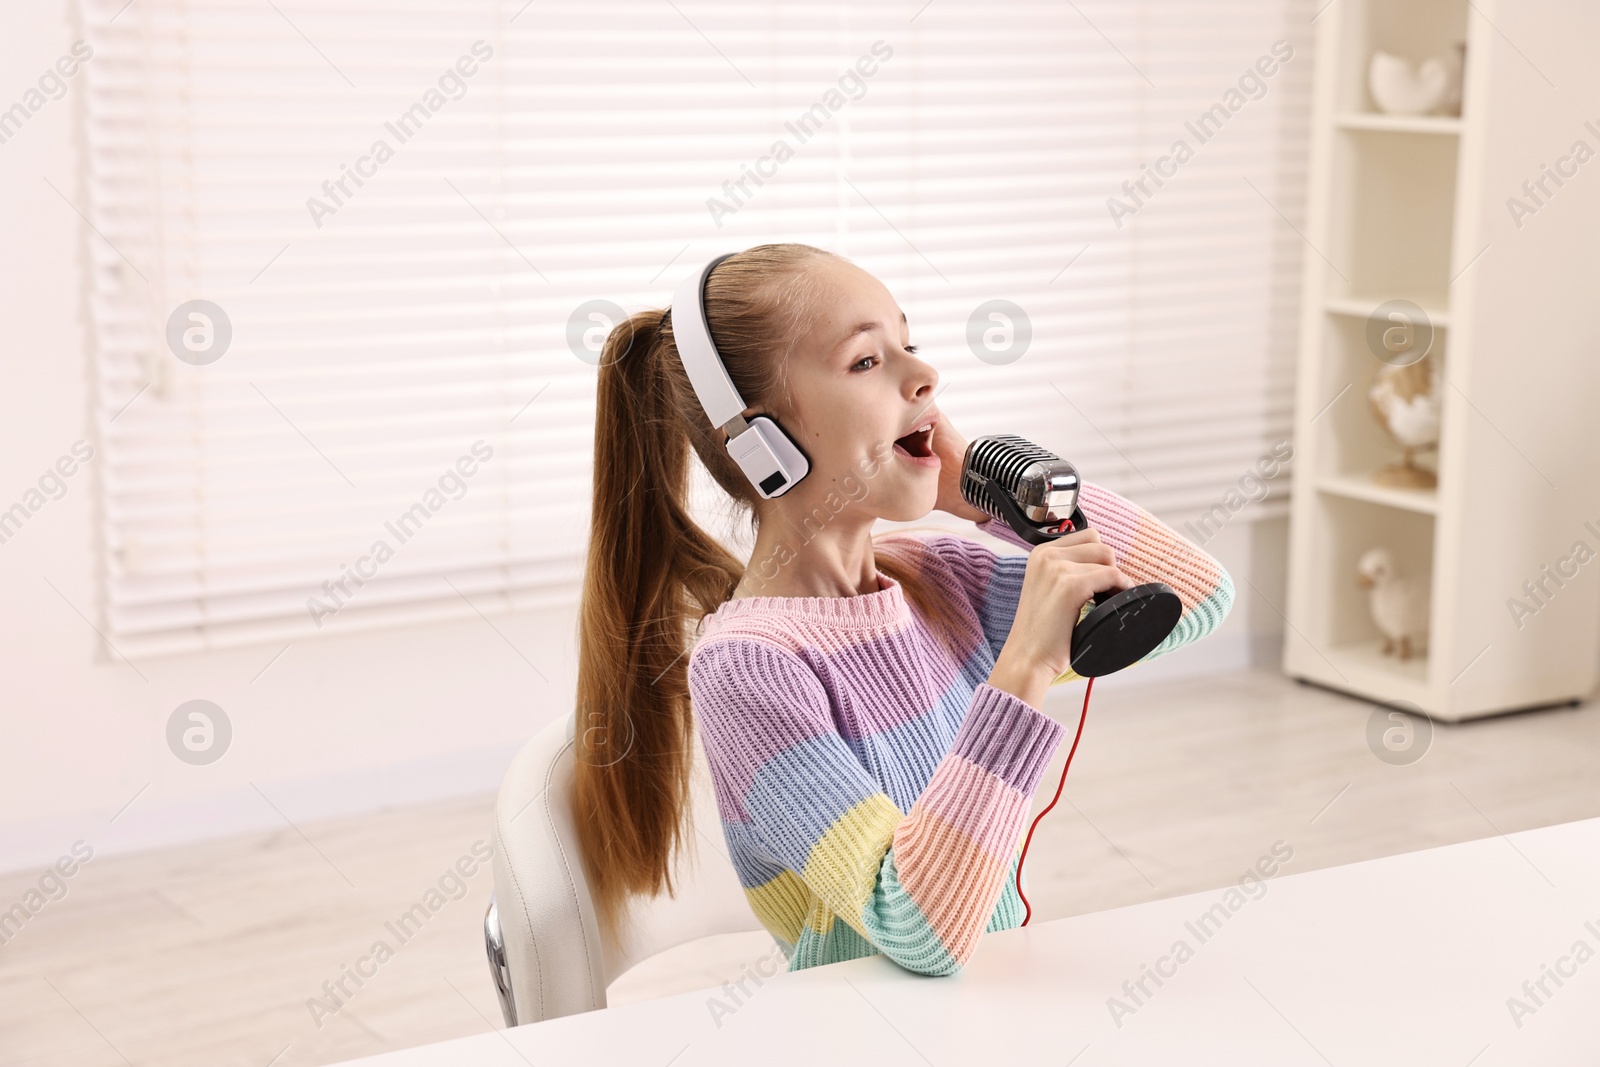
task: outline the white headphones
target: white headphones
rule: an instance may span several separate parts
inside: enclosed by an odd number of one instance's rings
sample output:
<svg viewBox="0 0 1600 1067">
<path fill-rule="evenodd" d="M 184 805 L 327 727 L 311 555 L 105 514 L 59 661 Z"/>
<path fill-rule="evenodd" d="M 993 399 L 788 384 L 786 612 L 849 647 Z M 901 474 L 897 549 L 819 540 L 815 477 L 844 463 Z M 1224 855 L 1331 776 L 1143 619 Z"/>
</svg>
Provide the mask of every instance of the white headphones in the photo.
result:
<svg viewBox="0 0 1600 1067">
<path fill-rule="evenodd" d="M 727 253 L 713 259 L 680 284 L 674 294 L 670 311 L 676 348 L 704 412 L 713 425 L 728 431 L 727 451 L 763 498 L 778 497 L 805 477 L 809 470 L 809 461 L 792 439 L 769 416 L 761 415 L 747 421 L 741 414 L 747 406 L 734 386 L 716 350 L 709 331 L 704 306 L 704 286 L 713 268 L 736 253 Z"/>
</svg>

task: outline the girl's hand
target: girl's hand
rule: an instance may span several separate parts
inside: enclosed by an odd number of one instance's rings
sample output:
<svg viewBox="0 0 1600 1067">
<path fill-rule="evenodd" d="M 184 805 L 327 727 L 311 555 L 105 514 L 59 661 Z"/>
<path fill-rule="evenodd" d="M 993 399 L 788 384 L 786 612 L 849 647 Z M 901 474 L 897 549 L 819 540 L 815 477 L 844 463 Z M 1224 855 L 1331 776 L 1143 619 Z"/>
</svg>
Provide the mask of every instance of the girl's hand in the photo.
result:
<svg viewBox="0 0 1600 1067">
<path fill-rule="evenodd" d="M 931 448 L 941 461 L 935 509 L 976 522 L 982 522 L 991 518 L 988 514 L 966 502 L 960 491 L 960 477 L 968 441 L 954 428 L 947 414 L 941 412 L 934 429 Z"/>
<path fill-rule="evenodd" d="M 1005 662 L 1004 676 L 1022 679 L 1037 694 L 1040 679 L 1047 685 L 1070 668 L 1072 634 L 1085 604 L 1098 592 L 1126 590 L 1136 583 L 1117 568 L 1113 548 L 1100 541 L 1097 530 L 1090 528 L 1076 531 L 1034 547 L 1028 557 L 1018 605 L 1007 640 L 997 660 L 996 670 Z M 1037 707 L 1029 697 L 1013 693 Z"/>
</svg>

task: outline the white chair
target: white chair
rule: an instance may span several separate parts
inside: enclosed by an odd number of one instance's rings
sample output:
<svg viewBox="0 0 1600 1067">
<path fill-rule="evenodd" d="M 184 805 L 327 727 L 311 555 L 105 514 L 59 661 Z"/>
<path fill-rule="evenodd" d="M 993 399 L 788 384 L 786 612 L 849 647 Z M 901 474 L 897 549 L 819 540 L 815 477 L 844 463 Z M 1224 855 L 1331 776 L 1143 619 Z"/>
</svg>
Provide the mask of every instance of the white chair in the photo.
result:
<svg viewBox="0 0 1600 1067">
<path fill-rule="evenodd" d="M 695 829 L 675 868 L 676 896 L 634 901 L 630 930 L 621 946 L 601 937 L 579 850 L 571 803 L 574 762 L 574 715 L 570 712 L 537 734 L 515 757 L 502 782 L 495 811 L 493 874 L 494 890 L 484 922 L 490 967 L 508 1027 L 606 1007 L 608 987 L 625 971 L 651 956 L 709 935 L 763 930 L 748 904 L 728 857 L 704 755 L 696 744 L 691 803 Z"/>
</svg>

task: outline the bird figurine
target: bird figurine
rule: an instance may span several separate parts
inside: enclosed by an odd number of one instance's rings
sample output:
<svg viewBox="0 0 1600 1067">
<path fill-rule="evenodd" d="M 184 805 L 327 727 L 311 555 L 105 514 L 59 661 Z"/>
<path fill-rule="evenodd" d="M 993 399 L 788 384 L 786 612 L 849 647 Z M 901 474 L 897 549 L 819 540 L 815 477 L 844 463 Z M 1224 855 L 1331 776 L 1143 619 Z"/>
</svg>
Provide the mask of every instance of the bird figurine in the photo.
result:
<svg viewBox="0 0 1600 1067">
<path fill-rule="evenodd" d="M 1399 575 L 1392 555 L 1387 548 L 1375 547 L 1366 551 L 1358 560 L 1356 584 L 1369 591 L 1369 611 L 1374 623 L 1383 636 L 1382 655 L 1396 655 L 1403 661 L 1425 653 L 1428 639 L 1431 578 Z"/>
<path fill-rule="evenodd" d="M 1383 364 L 1377 370 L 1367 394 L 1373 415 L 1403 452 L 1402 460 L 1381 469 L 1372 476 L 1375 483 L 1403 488 L 1430 489 L 1438 485 L 1435 472 L 1415 464 L 1416 453 L 1437 448 L 1440 435 L 1442 388 L 1434 353 L 1430 352 L 1418 361 L 1404 365 Z"/>
</svg>

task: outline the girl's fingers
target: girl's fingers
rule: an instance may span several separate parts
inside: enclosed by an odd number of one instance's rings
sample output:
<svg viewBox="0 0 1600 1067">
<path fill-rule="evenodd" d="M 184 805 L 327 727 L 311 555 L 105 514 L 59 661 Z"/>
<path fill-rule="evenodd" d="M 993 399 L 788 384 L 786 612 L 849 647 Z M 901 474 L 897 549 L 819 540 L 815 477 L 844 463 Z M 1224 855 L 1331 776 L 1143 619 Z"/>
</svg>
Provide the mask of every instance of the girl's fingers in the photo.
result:
<svg viewBox="0 0 1600 1067">
<path fill-rule="evenodd" d="M 1115 565 L 1116 561 L 1113 550 L 1100 541 L 1086 540 L 1064 546 L 1056 550 L 1062 558 L 1074 562 L 1093 565 Z"/>
<path fill-rule="evenodd" d="M 1050 541 L 1046 544 L 1069 546 L 1086 543 L 1099 543 L 1100 539 L 1098 533 L 1093 527 L 1082 529 L 1074 530 Z"/>
</svg>

